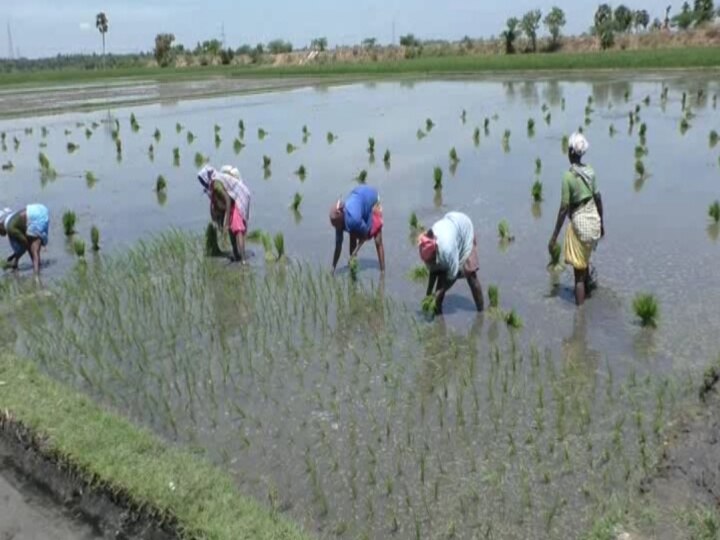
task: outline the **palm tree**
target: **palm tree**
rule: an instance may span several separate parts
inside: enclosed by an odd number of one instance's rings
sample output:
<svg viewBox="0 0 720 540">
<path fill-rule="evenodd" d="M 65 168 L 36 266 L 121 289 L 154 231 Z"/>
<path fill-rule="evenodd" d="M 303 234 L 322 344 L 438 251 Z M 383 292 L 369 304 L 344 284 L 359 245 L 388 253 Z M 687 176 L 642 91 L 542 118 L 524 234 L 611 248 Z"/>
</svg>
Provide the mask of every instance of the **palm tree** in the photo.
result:
<svg viewBox="0 0 720 540">
<path fill-rule="evenodd" d="M 101 12 L 96 15 L 96 27 L 101 34 L 102 38 L 103 50 L 103 69 L 105 66 L 105 34 L 107 33 L 109 24 L 107 16 L 104 12 Z"/>
</svg>

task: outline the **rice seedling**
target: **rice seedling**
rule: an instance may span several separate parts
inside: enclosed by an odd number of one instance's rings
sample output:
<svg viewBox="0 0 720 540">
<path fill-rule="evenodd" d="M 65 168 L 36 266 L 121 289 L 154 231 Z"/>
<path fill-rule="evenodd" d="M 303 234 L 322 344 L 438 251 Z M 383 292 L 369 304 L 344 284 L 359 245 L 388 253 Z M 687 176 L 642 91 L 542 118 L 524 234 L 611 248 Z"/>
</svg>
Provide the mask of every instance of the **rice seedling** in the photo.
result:
<svg viewBox="0 0 720 540">
<path fill-rule="evenodd" d="M 463 109 L 460 116 L 461 120 L 461 121 L 464 125 L 466 123 L 467 115 L 466 111 L 467 110 Z"/>
<path fill-rule="evenodd" d="M 513 330 L 517 330 L 522 328 L 523 324 L 522 320 L 515 310 L 511 309 L 510 311 L 506 313 L 504 319 L 506 324 L 509 329 Z"/>
<path fill-rule="evenodd" d="M 350 258 L 348 266 L 350 275 L 351 281 L 356 282 L 359 276 L 359 263 L 357 257 L 352 257 Z"/>
<path fill-rule="evenodd" d="M 208 257 L 218 257 L 222 255 L 222 251 L 219 246 L 217 230 L 214 224 L 208 223 L 205 233 L 205 255 Z"/>
<path fill-rule="evenodd" d="M 503 152 L 507 153 L 510 151 L 510 139 L 511 133 L 509 129 L 506 129 L 503 136 L 502 141 Z"/>
<path fill-rule="evenodd" d="M 543 199 L 543 185 L 540 180 L 536 180 L 532 185 L 531 192 L 532 198 L 534 202 L 541 202 Z"/>
<path fill-rule="evenodd" d="M 495 285 L 490 285 L 488 288 L 488 295 L 490 307 L 493 309 L 497 309 L 499 306 L 499 288 Z"/>
<path fill-rule="evenodd" d="M 717 144 L 720 139 L 720 135 L 719 137 L 717 130 L 712 130 L 709 135 L 709 144 L 711 148 L 714 148 Z"/>
<path fill-rule="evenodd" d="M 434 316 L 437 310 L 437 306 L 436 299 L 434 295 L 428 295 L 422 300 L 421 304 L 421 308 L 424 313 L 429 316 Z"/>
<path fill-rule="evenodd" d="M 551 124 L 552 120 L 552 115 L 549 111 L 545 116 L 544 118 L 545 122 L 548 126 Z"/>
<path fill-rule="evenodd" d="M 163 175 L 159 175 L 156 180 L 155 188 L 155 192 L 160 192 L 165 191 L 167 187 L 167 183 L 165 178 Z"/>
<path fill-rule="evenodd" d="M 68 136 L 73 132 L 69 129 L 65 129 L 64 131 L 64 135 L 67 136 Z M 113 132 L 116 134 L 119 134 L 119 128 L 115 128 L 117 129 Z"/>
<path fill-rule="evenodd" d="M 219 133 L 215 133 L 214 138 L 214 143 L 216 148 L 218 148 L 221 146 L 222 140 L 222 139 Z"/>
<path fill-rule="evenodd" d="M 90 232 L 91 238 L 91 245 L 92 251 L 96 252 L 100 251 L 100 244 L 99 246 L 100 238 L 100 233 L 98 227 L 93 225 Z"/>
<path fill-rule="evenodd" d="M 389 166 L 391 162 L 391 154 L 388 148 L 386 150 L 383 157 L 383 161 L 386 166 Z"/>
<path fill-rule="evenodd" d="M 14 169 L 14 165 L 12 161 L 9 160 L 1 166 L 3 171 L 11 171 Z"/>
<path fill-rule="evenodd" d="M 266 137 L 268 133 L 262 128 L 258 128 L 258 130 L 257 135 L 259 140 L 264 140 Z"/>
<path fill-rule="evenodd" d="M 449 157 L 451 164 L 455 164 L 459 162 L 459 158 L 455 147 L 453 147 L 449 152 Z"/>
<path fill-rule="evenodd" d="M 646 327 L 656 327 L 659 314 L 659 307 L 657 301 L 653 295 L 640 293 L 641 294 L 636 295 L 633 301 L 633 309 L 640 322 L 641 326 Z"/>
<path fill-rule="evenodd" d="M 423 229 L 424 228 L 422 224 L 420 223 L 418 218 L 415 212 L 412 212 L 409 218 L 409 226 L 412 232 L 413 231 L 419 231 Z"/>
<path fill-rule="evenodd" d="M 302 134 L 304 138 L 306 138 L 310 136 L 310 133 L 308 128 L 307 125 L 303 125 L 302 128 Z"/>
<path fill-rule="evenodd" d="M 86 140 L 88 140 L 92 137 L 93 133 L 94 132 L 89 129 L 90 128 L 86 128 L 85 133 Z"/>
<path fill-rule="evenodd" d="M 305 167 L 304 165 L 300 165 L 298 169 L 294 172 L 299 178 L 302 181 L 304 181 L 306 177 L 307 172 Z"/>
<path fill-rule="evenodd" d="M 274 236 L 273 241 L 276 252 L 276 259 L 279 260 L 283 258 L 285 254 L 285 249 L 284 236 L 280 231 Z"/>
<path fill-rule="evenodd" d="M 641 159 L 637 159 L 635 162 L 635 171 L 638 177 L 640 178 L 644 178 L 646 174 L 646 171 L 644 163 Z"/>
<path fill-rule="evenodd" d="M 86 248 L 85 242 L 81 239 L 76 238 L 73 242 L 73 250 L 75 254 L 78 258 L 84 258 L 85 254 Z"/>
<path fill-rule="evenodd" d="M 298 148 L 291 143 L 287 143 L 286 148 L 286 153 L 288 154 L 292 154 Z"/>
<path fill-rule="evenodd" d="M 86 171 L 85 176 L 86 183 L 88 188 L 92 188 L 97 182 L 97 178 L 93 172 L 91 171 Z"/>
<path fill-rule="evenodd" d="M 687 96 L 686 92 L 684 92 L 682 93 L 681 104 L 682 110 L 684 111 L 686 107 L 687 100 Z"/>
<path fill-rule="evenodd" d="M 150 144 L 148 148 L 148 156 L 151 162 L 154 162 L 155 156 L 155 152 L 154 145 L 152 144 Z"/>
<path fill-rule="evenodd" d="M 159 129 L 160 128 L 156 128 L 153 135 L 154 139 L 159 143 L 161 139 L 161 133 Z"/>
<path fill-rule="evenodd" d="M 178 122 L 175 127 L 176 129 L 176 133 L 179 134 L 183 130 L 183 126 Z"/>
<path fill-rule="evenodd" d="M 507 221 L 503 219 L 499 222 L 498 227 L 498 234 L 501 242 L 510 242 L 514 241 L 514 236 L 511 235 L 509 225 Z"/>
<path fill-rule="evenodd" d="M 115 141 L 116 147 L 116 151 L 117 159 L 120 160 L 122 156 L 122 140 L 118 137 Z"/>
<path fill-rule="evenodd" d="M 426 120 L 425 127 L 426 125 L 426 130 L 428 133 L 432 130 L 435 125 L 433 121 L 429 118 L 427 118 Z"/>
<path fill-rule="evenodd" d="M 368 172 L 364 169 L 359 172 L 359 173 L 356 178 L 356 181 L 362 184 L 366 183 Z"/>
<path fill-rule="evenodd" d="M 540 175 L 542 171 L 542 161 L 540 157 L 537 157 L 535 160 L 535 173 L 536 175 Z"/>
<path fill-rule="evenodd" d="M 651 99 L 649 95 L 648 95 L 644 98 L 643 102 L 646 107 L 650 105 Z"/>
<path fill-rule="evenodd" d="M 243 118 L 238 121 L 238 129 L 241 134 L 243 134 L 245 130 L 245 126 Z"/>
<path fill-rule="evenodd" d="M 199 152 L 196 152 L 194 159 L 194 163 L 197 169 L 201 167 L 205 164 L 207 160 L 203 154 Z"/>
<path fill-rule="evenodd" d="M 186 139 L 188 144 L 192 144 L 193 143 L 195 139 L 195 135 L 190 131 L 188 131 L 186 135 Z"/>
<path fill-rule="evenodd" d="M 716 223 L 720 222 L 720 201 L 716 200 L 709 206 L 708 213 L 709 217 Z"/>
<path fill-rule="evenodd" d="M 331 132 L 328 132 L 326 136 L 327 143 L 329 144 L 333 144 L 333 143 L 336 139 L 336 135 Z"/>
<path fill-rule="evenodd" d="M 534 135 L 535 125 L 535 121 L 533 118 L 529 118 L 527 122 L 527 131 L 529 136 L 531 137 Z"/>
<path fill-rule="evenodd" d="M 489 133 L 490 119 L 491 118 L 485 117 L 483 122 L 483 126 L 486 137 Z"/>
<path fill-rule="evenodd" d="M 629 126 L 631 130 L 634 126 L 635 122 L 635 117 L 632 111 L 629 114 Z"/>
<path fill-rule="evenodd" d="M 40 152 L 38 158 L 41 170 L 47 170 L 51 168 L 50 162 L 49 160 L 44 152 Z"/>
<path fill-rule="evenodd" d="M 429 275 L 429 271 L 426 265 L 419 265 L 412 268 L 408 274 L 409 279 L 413 281 L 423 281 L 428 279 Z"/>
<path fill-rule="evenodd" d="M 235 138 L 233 143 L 233 147 L 235 154 L 239 154 L 245 146 L 243 142 L 238 138 Z"/>
<path fill-rule="evenodd" d="M 553 246 L 549 248 L 549 252 L 550 260 L 548 268 L 552 270 L 562 269 L 561 261 L 562 245 L 556 242 Z"/>
<path fill-rule="evenodd" d="M 647 132 L 647 125 L 644 121 L 643 123 L 641 123 L 639 131 L 639 135 L 642 139 L 643 138 L 646 136 Z"/>
<path fill-rule="evenodd" d="M 298 212 L 303 199 L 303 197 L 300 193 L 296 192 L 294 195 L 293 200 L 290 206 L 290 207 L 293 211 Z"/>
<path fill-rule="evenodd" d="M 75 232 L 75 228 L 77 217 L 74 211 L 67 211 L 63 213 L 62 220 L 64 232 L 66 236 L 72 236 Z"/>
<path fill-rule="evenodd" d="M 567 135 L 563 135 L 561 142 L 561 149 L 563 154 L 567 154 L 568 153 L 569 145 L 569 138 Z"/>
<path fill-rule="evenodd" d="M 418 129 L 416 133 L 416 137 L 418 140 L 422 140 L 425 136 L 426 138 L 426 134 L 422 129 Z"/>
<path fill-rule="evenodd" d="M 131 113 L 130 120 L 131 131 L 135 132 L 139 131 L 140 127 L 139 123 L 138 123 L 134 113 Z"/>
<path fill-rule="evenodd" d="M 434 181 L 434 189 L 437 190 L 441 190 L 442 188 L 442 181 L 443 173 L 441 168 L 436 166 L 437 167 L 434 167 L 433 175 Z"/>
<path fill-rule="evenodd" d="M 265 232 L 259 229 L 254 229 L 256 230 L 249 231 L 246 237 L 247 242 L 257 243 L 262 242 L 262 239 L 265 234 Z"/>
<path fill-rule="evenodd" d="M 477 126 L 474 130 L 473 135 L 473 142 L 476 147 L 479 146 L 480 142 L 480 130 Z"/>
<path fill-rule="evenodd" d="M 368 142 L 368 146 L 367 150 L 368 154 L 373 155 L 375 150 L 375 140 L 373 137 L 369 137 Z"/>
</svg>

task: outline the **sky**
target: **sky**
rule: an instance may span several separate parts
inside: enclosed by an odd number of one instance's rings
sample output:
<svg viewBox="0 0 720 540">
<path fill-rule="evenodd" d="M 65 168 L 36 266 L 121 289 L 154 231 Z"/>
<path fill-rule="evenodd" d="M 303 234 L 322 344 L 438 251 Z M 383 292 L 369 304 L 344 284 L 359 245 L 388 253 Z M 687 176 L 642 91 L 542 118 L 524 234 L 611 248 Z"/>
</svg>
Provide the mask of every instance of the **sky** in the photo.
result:
<svg viewBox="0 0 720 540">
<path fill-rule="evenodd" d="M 95 27 L 95 14 L 104 10 L 109 20 L 109 31 L 106 38 L 108 52 L 125 53 L 152 50 L 156 33 L 169 32 L 176 36 L 176 42 L 192 47 L 199 41 L 225 36 L 225 44 L 234 48 L 244 43 L 255 44 L 277 38 L 288 40 L 296 47 L 306 46 L 315 37 L 326 36 L 330 45 L 359 43 L 366 37 L 376 37 L 379 43 L 391 43 L 394 23 L 396 40 L 402 34 L 412 33 L 422 39 L 459 39 L 466 35 L 473 37 L 488 37 L 499 34 L 507 18 L 536 8 L 546 12 L 555 4 L 565 11 L 568 23 L 564 33 L 581 33 L 590 27 L 599 0 L 514 0 L 503 2 L 492 0 L 308 0 L 281 0 L 249 2 L 230 0 L 0 0 L 0 56 L 7 57 L 9 48 L 6 26 L 10 24 L 15 53 L 32 58 L 70 53 L 101 52 L 101 37 Z M 662 19 L 668 0 L 647 0 L 634 4 L 631 0 L 626 4 L 633 9 L 647 9 L 651 15 Z"/>
</svg>

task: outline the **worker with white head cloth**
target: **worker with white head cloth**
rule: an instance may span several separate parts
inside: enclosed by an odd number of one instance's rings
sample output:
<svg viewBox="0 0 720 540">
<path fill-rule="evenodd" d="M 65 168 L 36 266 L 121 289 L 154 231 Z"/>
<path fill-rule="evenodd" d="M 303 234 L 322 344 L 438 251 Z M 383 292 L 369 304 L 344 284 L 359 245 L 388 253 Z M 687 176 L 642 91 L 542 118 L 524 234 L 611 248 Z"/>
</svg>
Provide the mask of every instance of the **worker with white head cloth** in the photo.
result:
<svg viewBox="0 0 720 540">
<path fill-rule="evenodd" d="M 568 140 L 568 157 L 571 167 L 563 176 L 561 202 L 555 227 L 548 246 L 551 251 L 555 248 L 560 231 L 567 217 L 571 220 L 566 229 L 564 255 L 566 263 L 573 267 L 575 278 L 575 297 L 577 306 L 582 305 L 593 284 L 590 263 L 590 257 L 598 242 L 605 235 L 602 199 L 597 187 L 595 173 L 591 167 L 583 162 L 583 157 L 589 149 L 589 143 L 583 133 L 573 133 Z"/>
</svg>

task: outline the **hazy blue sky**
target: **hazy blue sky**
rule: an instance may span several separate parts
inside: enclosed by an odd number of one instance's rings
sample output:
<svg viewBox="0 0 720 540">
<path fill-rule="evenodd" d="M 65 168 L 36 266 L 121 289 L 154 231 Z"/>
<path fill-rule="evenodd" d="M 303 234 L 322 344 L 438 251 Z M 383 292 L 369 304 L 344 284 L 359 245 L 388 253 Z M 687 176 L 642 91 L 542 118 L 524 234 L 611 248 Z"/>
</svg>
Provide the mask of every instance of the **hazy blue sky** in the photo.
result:
<svg viewBox="0 0 720 540">
<path fill-rule="evenodd" d="M 173 32 L 180 43 L 193 47 L 197 41 L 220 36 L 223 23 L 227 45 L 235 47 L 244 43 L 266 42 L 277 37 L 290 40 L 297 48 L 306 45 L 313 37 L 326 36 L 331 45 L 357 43 L 366 37 L 376 37 L 382 43 L 390 42 L 394 20 L 396 36 L 411 32 L 422 38 L 460 38 L 465 35 L 476 37 L 498 35 L 508 17 L 535 8 L 546 10 L 554 4 L 565 10 L 568 20 L 567 33 L 577 33 L 587 30 L 599 1 L 595 0 L 516 0 L 504 2 L 493 0 L 327 0 L 282 0 L 247 2 L 232 0 L 1 0 L 0 21 L 3 38 L 0 42 L 0 55 L 8 56 L 8 43 L 5 25 L 10 22 L 15 47 L 23 56 L 34 57 L 73 52 L 87 53 L 100 50 L 101 38 L 94 25 L 96 12 L 107 12 L 110 24 L 107 40 L 108 51 L 121 53 L 150 50 L 157 32 Z M 633 9 L 646 8 L 653 17 L 661 17 L 669 0 L 644 0 L 638 3 L 626 2 Z"/>
</svg>

